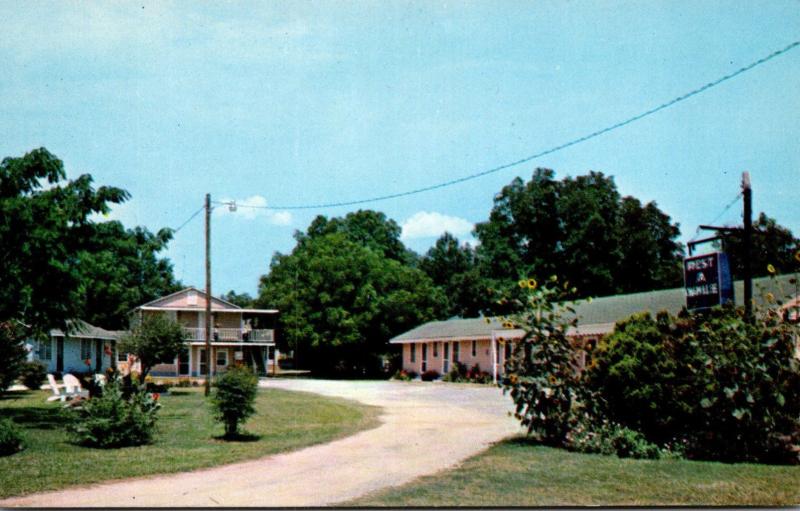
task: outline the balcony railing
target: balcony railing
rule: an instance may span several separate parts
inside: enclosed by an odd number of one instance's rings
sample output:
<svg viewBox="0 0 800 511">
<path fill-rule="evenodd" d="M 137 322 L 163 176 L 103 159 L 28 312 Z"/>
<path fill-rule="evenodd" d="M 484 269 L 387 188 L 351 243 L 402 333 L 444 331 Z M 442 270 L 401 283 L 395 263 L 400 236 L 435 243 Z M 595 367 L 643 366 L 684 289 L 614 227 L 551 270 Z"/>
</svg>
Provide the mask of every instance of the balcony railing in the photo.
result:
<svg viewBox="0 0 800 511">
<path fill-rule="evenodd" d="M 270 329 L 261 329 L 247 330 L 239 328 L 212 328 L 212 336 L 211 340 L 221 342 L 229 341 L 238 342 L 269 342 L 273 341 L 274 335 L 274 331 Z M 205 328 L 199 328 L 183 327 L 184 332 L 186 332 L 188 340 L 197 341 L 205 341 Z"/>
</svg>

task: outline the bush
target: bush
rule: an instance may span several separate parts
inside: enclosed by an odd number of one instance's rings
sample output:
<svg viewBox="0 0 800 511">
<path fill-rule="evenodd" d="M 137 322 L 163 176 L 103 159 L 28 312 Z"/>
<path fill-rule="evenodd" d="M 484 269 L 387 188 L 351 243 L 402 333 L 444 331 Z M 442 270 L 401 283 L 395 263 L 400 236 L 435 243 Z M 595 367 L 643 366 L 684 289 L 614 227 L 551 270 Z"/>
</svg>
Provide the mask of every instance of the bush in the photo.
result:
<svg viewBox="0 0 800 511">
<path fill-rule="evenodd" d="M 19 428 L 9 419 L 0 419 L 0 456 L 6 456 L 11 455 L 24 449 L 24 438 Z"/>
<path fill-rule="evenodd" d="M 414 379 L 419 375 L 413 371 L 406 371 L 405 369 L 401 369 L 396 372 L 391 379 L 405 381 L 409 381 Z"/>
<path fill-rule="evenodd" d="M 769 310 L 758 311 L 753 322 L 746 322 L 739 310 L 726 306 L 695 314 L 683 313 L 676 318 L 662 313 L 655 321 L 648 315 L 636 316 L 618 325 L 613 334 L 600 343 L 587 372 L 588 386 L 604 399 L 599 400 L 601 412 L 610 420 L 640 431 L 650 440 L 661 444 L 675 437 L 690 458 L 726 461 L 797 462 L 797 452 L 800 442 L 800 369 L 794 355 L 796 327 L 783 319 L 781 315 Z"/>
<path fill-rule="evenodd" d="M 212 400 L 217 419 L 225 424 L 225 438 L 233 438 L 237 436 L 239 423 L 244 421 L 255 412 L 254 403 L 257 391 L 258 380 L 251 369 L 243 364 L 229 369 L 224 373 L 216 378 L 216 391 Z"/>
<path fill-rule="evenodd" d="M 33 361 L 31 362 L 27 362 L 22 365 L 20 376 L 22 383 L 31 390 L 38 390 L 46 377 L 46 367 L 39 362 Z"/>
<path fill-rule="evenodd" d="M 0 322 L 0 369 L 0 392 L 2 392 L 12 385 L 19 375 L 27 356 L 27 352 L 23 344 L 24 334 L 19 326 L 13 322 Z"/>
<path fill-rule="evenodd" d="M 442 377 L 443 381 L 450 382 L 463 382 L 468 381 L 467 377 L 467 373 L 466 366 L 462 363 L 455 361 L 452 365 L 450 369 L 447 374 Z"/>
<path fill-rule="evenodd" d="M 143 386 L 133 386 L 129 397 L 125 398 L 120 383 L 114 380 L 107 383 L 101 396 L 81 401 L 74 407 L 66 411 L 71 420 L 68 430 L 77 442 L 83 445 L 106 448 L 141 445 L 151 443 L 155 429 L 158 408 L 158 394 L 149 394 Z"/>
<path fill-rule="evenodd" d="M 641 433 L 615 423 L 605 422 L 596 427 L 592 424 L 580 425 L 572 429 L 567 437 L 567 447 L 578 452 L 603 454 L 608 455 L 614 454 L 621 458 L 654 459 L 660 458 L 662 453 L 658 446 L 648 441 Z"/>
<path fill-rule="evenodd" d="M 433 370 L 428 370 L 423 373 L 422 372 L 421 379 L 423 381 L 432 381 L 440 377 L 440 375 L 437 371 Z"/>
</svg>

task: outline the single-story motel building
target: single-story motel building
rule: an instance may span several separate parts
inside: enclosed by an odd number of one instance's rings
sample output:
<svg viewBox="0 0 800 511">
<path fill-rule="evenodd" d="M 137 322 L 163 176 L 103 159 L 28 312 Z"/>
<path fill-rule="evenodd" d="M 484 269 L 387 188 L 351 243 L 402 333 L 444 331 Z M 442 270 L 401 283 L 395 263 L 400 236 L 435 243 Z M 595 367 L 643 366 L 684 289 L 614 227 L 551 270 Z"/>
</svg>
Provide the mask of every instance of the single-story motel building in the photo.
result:
<svg viewBox="0 0 800 511">
<path fill-rule="evenodd" d="M 245 309 L 216 297 L 211 299 L 212 335 L 210 342 L 210 358 L 206 353 L 205 317 L 206 313 L 206 293 L 190 287 L 135 308 L 131 315 L 133 323 L 148 315 L 164 315 L 180 324 L 186 337 L 184 348 L 172 362 L 154 366 L 149 374 L 158 377 L 205 377 L 208 361 L 212 376 L 239 362 L 251 365 L 260 374 L 266 374 L 275 364 L 278 353 L 275 347 L 275 322 L 278 311 L 273 309 Z M 41 362 L 49 373 L 73 373 L 102 372 L 112 366 L 124 371 L 141 371 L 140 363 L 129 354 L 118 350 L 118 343 L 129 332 L 105 330 L 80 320 L 71 321 L 66 331 L 52 330 L 48 339 L 27 341 L 28 359 Z"/>
<path fill-rule="evenodd" d="M 453 362 L 459 362 L 470 368 L 476 365 L 493 375 L 494 382 L 503 375 L 506 360 L 510 355 L 513 342 L 524 335 L 523 330 L 504 328 L 499 320 L 492 318 L 487 322 L 486 318 L 455 318 L 444 321 L 430 321 L 391 339 L 390 343 L 399 346 L 402 352 L 402 369 L 420 374 L 432 370 L 442 375 L 449 371 Z M 603 336 L 613 331 L 616 322 L 626 319 L 635 313 L 648 312 L 654 315 L 663 310 L 676 315 L 686 304 L 684 287 L 655 291 L 603 297 L 571 304 L 578 318 L 578 326 L 569 328 L 568 333 L 579 353 L 577 365 L 581 368 L 585 365 L 587 345 L 595 343 Z M 797 308 L 800 304 L 797 282 L 792 283 L 793 275 L 785 275 L 772 278 L 753 279 L 753 296 L 759 303 L 768 292 L 777 297 L 790 297 L 784 308 L 790 309 L 790 318 L 797 320 Z M 743 305 L 743 281 L 735 281 L 734 287 L 736 305 Z"/>
</svg>

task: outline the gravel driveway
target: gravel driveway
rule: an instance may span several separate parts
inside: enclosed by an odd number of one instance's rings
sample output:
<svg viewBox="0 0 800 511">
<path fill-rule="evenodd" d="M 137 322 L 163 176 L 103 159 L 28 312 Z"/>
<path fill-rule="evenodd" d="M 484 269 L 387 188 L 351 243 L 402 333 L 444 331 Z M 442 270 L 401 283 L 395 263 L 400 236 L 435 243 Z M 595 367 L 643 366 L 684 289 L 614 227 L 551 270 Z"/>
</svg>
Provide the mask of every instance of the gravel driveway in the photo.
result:
<svg viewBox="0 0 800 511">
<path fill-rule="evenodd" d="M 512 401 L 496 387 L 462 384 L 372 381 L 345 381 L 290 379 L 261 380 L 261 387 L 301 391 L 346 398 L 383 408 L 380 426 L 333 442 L 250 461 L 190 472 L 97 484 L 87 487 L 30 495 L 0 501 L 0 506 L 71 507 L 117 507 L 144 506 L 148 507 L 223 506 L 227 507 L 318 506 L 333 505 L 385 487 L 403 484 L 420 476 L 430 474 L 455 465 L 501 439 L 520 431 L 518 423 L 508 416 Z"/>
</svg>

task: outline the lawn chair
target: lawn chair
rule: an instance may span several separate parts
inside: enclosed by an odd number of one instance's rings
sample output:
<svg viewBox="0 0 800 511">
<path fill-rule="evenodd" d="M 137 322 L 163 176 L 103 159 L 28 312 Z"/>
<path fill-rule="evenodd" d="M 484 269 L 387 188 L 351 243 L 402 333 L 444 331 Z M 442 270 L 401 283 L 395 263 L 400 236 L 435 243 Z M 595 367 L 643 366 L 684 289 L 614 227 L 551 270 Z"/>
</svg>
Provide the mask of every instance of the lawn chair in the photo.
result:
<svg viewBox="0 0 800 511">
<path fill-rule="evenodd" d="M 47 398 L 48 402 L 57 400 L 64 401 L 67 399 L 65 385 L 57 383 L 53 374 L 47 374 L 48 383 L 54 395 Z"/>
<path fill-rule="evenodd" d="M 72 374 L 66 374 L 63 376 L 63 380 L 66 390 L 66 394 L 68 398 L 80 397 L 87 398 L 89 397 L 89 391 L 83 389 L 80 380 Z"/>
</svg>

